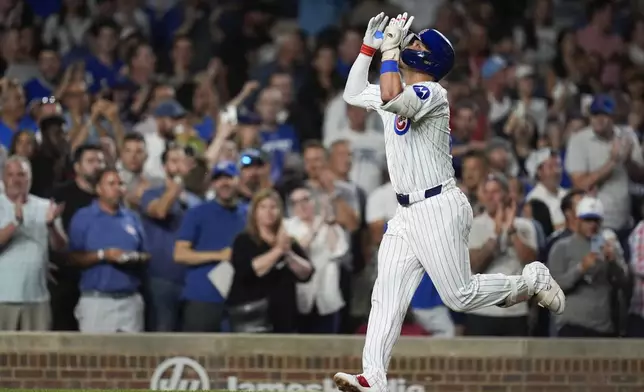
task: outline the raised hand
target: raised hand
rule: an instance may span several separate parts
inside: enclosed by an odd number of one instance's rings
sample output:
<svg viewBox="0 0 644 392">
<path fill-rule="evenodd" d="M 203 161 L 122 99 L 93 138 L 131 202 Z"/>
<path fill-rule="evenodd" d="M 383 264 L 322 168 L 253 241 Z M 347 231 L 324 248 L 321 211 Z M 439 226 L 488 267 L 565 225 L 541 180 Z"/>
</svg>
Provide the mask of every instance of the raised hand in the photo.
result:
<svg viewBox="0 0 644 392">
<path fill-rule="evenodd" d="M 363 44 L 369 47 L 377 50 L 381 47 L 383 40 L 383 31 L 386 25 L 389 18 L 382 11 L 381 13 L 370 19 L 365 34 L 363 41 Z"/>
<path fill-rule="evenodd" d="M 405 12 L 390 21 L 384 32 L 384 38 L 381 47 L 381 51 L 384 55 L 385 52 L 396 50 L 400 50 L 401 45 L 414 19 L 413 15 L 408 18 L 408 14 Z"/>
</svg>

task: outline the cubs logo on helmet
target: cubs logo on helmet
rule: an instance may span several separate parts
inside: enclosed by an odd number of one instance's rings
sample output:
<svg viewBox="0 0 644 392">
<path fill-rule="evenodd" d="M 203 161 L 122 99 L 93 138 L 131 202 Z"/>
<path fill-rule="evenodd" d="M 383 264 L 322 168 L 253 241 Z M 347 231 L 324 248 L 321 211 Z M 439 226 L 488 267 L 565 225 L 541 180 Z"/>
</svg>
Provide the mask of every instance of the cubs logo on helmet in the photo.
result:
<svg viewBox="0 0 644 392">
<path fill-rule="evenodd" d="M 411 124 L 411 122 L 407 117 L 396 115 L 394 123 L 394 130 L 396 134 L 401 136 L 405 134 L 409 131 Z"/>
</svg>

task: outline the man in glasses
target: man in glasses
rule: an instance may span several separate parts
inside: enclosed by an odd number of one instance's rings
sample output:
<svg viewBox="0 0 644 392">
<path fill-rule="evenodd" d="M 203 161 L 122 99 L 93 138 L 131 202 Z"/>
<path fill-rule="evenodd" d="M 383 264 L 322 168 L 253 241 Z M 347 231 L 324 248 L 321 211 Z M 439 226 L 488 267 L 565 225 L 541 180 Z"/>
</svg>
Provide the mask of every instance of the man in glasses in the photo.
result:
<svg viewBox="0 0 644 392">
<path fill-rule="evenodd" d="M 273 187 L 270 177 L 270 160 L 267 154 L 261 150 L 255 149 L 246 149 L 240 153 L 240 174 L 238 192 L 240 200 L 248 204 L 255 193 L 261 189 Z"/>
</svg>

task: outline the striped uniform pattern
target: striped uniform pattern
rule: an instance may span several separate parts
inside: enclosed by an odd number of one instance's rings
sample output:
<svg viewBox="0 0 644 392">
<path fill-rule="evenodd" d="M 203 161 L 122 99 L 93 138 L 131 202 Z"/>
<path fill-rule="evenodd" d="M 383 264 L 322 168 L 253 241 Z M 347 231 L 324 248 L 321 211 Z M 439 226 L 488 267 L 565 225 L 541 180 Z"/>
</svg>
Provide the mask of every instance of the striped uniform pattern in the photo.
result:
<svg viewBox="0 0 644 392">
<path fill-rule="evenodd" d="M 502 274 L 472 275 L 469 262 L 468 239 L 473 219 L 472 209 L 466 196 L 456 187 L 450 151 L 449 107 L 445 90 L 438 83 L 426 82 L 407 86 L 395 100 L 382 105 L 379 86 L 366 83 L 366 74 L 371 58 L 361 54 L 353 65 L 345 91 L 344 98 L 349 104 L 377 111 L 383 120 L 386 137 L 386 155 L 392 186 L 397 193 L 411 194 L 443 184 L 441 194 L 412 204 L 407 207 L 399 206 L 384 235 L 378 254 L 378 276 L 374 285 L 371 310 L 363 356 L 363 374 L 375 390 L 387 390 L 386 372 L 394 345 L 400 333 L 403 320 L 413 295 L 425 271 L 427 271 L 443 301 L 450 308 L 461 312 L 500 304 L 513 292 L 528 292 L 527 284 L 521 276 L 507 276 Z"/>
</svg>

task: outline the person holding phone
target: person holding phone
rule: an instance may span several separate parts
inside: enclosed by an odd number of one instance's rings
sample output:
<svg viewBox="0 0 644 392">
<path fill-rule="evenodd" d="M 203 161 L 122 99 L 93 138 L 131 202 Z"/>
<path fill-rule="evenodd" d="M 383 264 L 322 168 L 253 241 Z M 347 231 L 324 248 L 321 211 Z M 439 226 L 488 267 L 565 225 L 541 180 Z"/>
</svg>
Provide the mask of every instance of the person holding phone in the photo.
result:
<svg viewBox="0 0 644 392">
<path fill-rule="evenodd" d="M 600 199 L 585 195 L 576 206 L 577 229 L 572 235 L 559 241 L 553 246 L 548 260 L 548 264 L 552 274 L 566 294 L 567 306 L 563 313 L 554 318 L 557 335 L 563 337 L 616 337 L 617 331 L 612 316 L 611 294 L 614 288 L 621 288 L 628 284 L 627 271 L 622 249 L 616 235 L 612 230 L 603 228 L 604 208 Z"/>
</svg>

